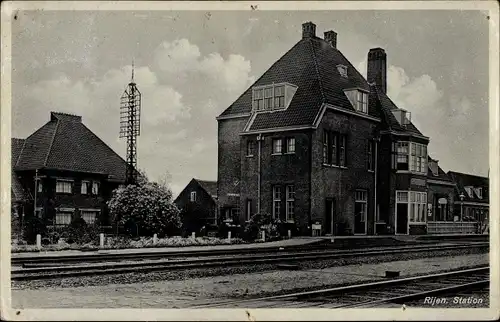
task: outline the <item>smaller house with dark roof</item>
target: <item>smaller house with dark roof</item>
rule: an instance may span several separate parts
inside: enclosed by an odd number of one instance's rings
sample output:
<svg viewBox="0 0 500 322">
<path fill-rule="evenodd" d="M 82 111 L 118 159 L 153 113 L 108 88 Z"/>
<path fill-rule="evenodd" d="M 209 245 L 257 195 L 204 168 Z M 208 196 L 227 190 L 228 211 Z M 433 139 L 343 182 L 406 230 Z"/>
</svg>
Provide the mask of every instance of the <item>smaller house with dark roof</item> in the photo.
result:
<svg viewBox="0 0 500 322">
<path fill-rule="evenodd" d="M 197 208 L 197 214 L 203 216 L 196 219 L 205 224 L 217 224 L 217 181 L 210 181 L 193 178 L 174 200 L 174 202 L 183 213 Z"/>
<path fill-rule="evenodd" d="M 126 162 L 104 142 L 83 124 L 81 116 L 51 112 L 49 121 L 25 139 L 12 139 L 12 202 L 13 212 L 24 218 L 35 215 L 44 219 L 52 226 L 63 226 L 69 224 L 73 213 L 79 211 L 83 219 L 88 223 L 109 224 L 108 212 L 106 203 L 111 196 L 111 192 L 125 181 Z"/>
<path fill-rule="evenodd" d="M 480 176 L 450 171 L 446 174 L 456 183 L 455 196 L 455 202 L 454 221 L 459 222 L 466 223 L 468 222 L 471 226 L 476 223 L 480 223 L 481 225 L 478 229 L 477 233 L 483 233 L 488 230 L 489 206 L 489 178 Z"/>
</svg>

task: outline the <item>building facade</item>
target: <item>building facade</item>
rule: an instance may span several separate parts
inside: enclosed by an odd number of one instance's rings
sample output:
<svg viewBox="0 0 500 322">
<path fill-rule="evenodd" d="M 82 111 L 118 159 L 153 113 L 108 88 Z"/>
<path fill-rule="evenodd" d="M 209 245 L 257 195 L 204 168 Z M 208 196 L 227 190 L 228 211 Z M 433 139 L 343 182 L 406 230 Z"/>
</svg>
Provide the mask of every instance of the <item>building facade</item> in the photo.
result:
<svg viewBox="0 0 500 322">
<path fill-rule="evenodd" d="M 382 48 L 371 49 L 368 54 L 367 80 L 360 74 L 337 48 L 337 33 L 328 30 L 322 38 L 316 36 L 316 26 L 311 22 L 302 24 L 302 38 L 267 70 L 264 74 L 218 117 L 218 205 L 221 215 L 241 224 L 249 220 L 253 213 L 266 213 L 296 226 L 298 234 L 309 235 L 313 232 L 325 235 L 405 234 L 427 234 L 427 222 L 453 211 L 455 183 L 427 155 L 429 138 L 419 131 L 412 122 L 410 113 L 396 105 L 387 95 L 387 55 Z M 441 206 L 445 195 L 447 201 L 445 211 Z"/>
<path fill-rule="evenodd" d="M 197 211 L 197 215 L 203 213 L 203 217 L 198 219 L 206 224 L 217 224 L 217 217 L 216 213 L 217 209 L 217 181 L 210 181 L 193 178 L 183 190 L 179 194 L 174 201 L 177 207 L 182 211 L 194 210 L 199 209 L 203 211 Z"/>
<path fill-rule="evenodd" d="M 61 113 L 51 112 L 49 121 L 25 139 L 12 139 L 12 196 L 13 212 L 22 220 L 29 216 L 37 216 L 44 219 L 51 226 L 64 226 L 69 224 L 74 213 L 79 212 L 82 218 L 89 224 L 110 225 L 106 203 L 110 199 L 112 191 L 125 182 L 126 162 L 82 123 L 82 117 Z"/>
</svg>

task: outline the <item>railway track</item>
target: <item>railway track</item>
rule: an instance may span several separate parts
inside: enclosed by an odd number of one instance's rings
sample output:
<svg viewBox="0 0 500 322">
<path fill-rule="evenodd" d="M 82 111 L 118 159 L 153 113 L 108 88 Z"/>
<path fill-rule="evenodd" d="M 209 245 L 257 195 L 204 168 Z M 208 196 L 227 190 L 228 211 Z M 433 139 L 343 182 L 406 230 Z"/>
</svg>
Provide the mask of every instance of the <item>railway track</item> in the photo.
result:
<svg viewBox="0 0 500 322">
<path fill-rule="evenodd" d="M 215 303 L 211 303 L 194 306 L 193 308 L 313 308 L 361 308 L 382 306 L 396 303 L 401 304 L 418 301 L 421 306 L 426 306 L 423 299 L 445 294 L 459 294 L 464 291 L 487 289 L 489 285 L 489 267 L 482 266 L 475 268 L 458 270 L 412 277 L 394 279 L 326 289 L 258 298 L 232 301 L 228 300 Z"/>
<path fill-rule="evenodd" d="M 163 260 L 142 262 L 110 263 L 96 263 L 84 265 L 31 267 L 11 270 L 11 279 L 16 281 L 27 280 L 56 279 L 66 277 L 90 276 L 111 274 L 138 273 L 199 268 L 222 267 L 263 264 L 299 263 L 303 261 L 336 259 L 366 256 L 379 256 L 395 254 L 451 250 L 489 247 L 488 243 L 466 245 L 425 245 L 405 247 L 398 247 L 342 251 L 319 251 L 264 254 L 254 254 L 227 256 L 207 256 L 198 258 L 177 260 Z"/>
</svg>

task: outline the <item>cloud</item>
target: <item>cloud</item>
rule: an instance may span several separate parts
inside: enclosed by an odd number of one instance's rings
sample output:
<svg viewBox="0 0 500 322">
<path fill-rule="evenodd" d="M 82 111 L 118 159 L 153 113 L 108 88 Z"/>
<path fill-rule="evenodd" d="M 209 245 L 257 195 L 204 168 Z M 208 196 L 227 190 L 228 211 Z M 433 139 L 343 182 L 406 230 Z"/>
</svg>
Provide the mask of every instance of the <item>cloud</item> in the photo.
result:
<svg viewBox="0 0 500 322">
<path fill-rule="evenodd" d="M 443 91 L 439 89 L 437 83 L 428 75 L 423 75 L 416 77 L 410 77 L 403 68 L 390 65 L 387 72 L 387 94 L 395 102 L 398 107 L 403 108 L 411 112 L 412 121 L 422 133 L 430 138 L 429 153 L 433 158 L 437 158 L 445 171 L 458 171 L 486 175 L 485 170 L 488 160 L 488 126 L 487 121 L 482 121 L 478 118 L 473 117 L 472 113 L 488 113 L 487 104 L 475 109 L 467 96 L 447 96 Z M 366 78 L 366 60 L 358 65 L 358 69 Z"/>
<path fill-rule="evenodd" d="M 217 124 L 215 117 L 231 104 L 255 79 L 251 75 L 251 63 L 239 54 L 230 54 L 225 57 L 218 53 L 202 54 L 199 47 L 185 39 L 160 43 L 154 54 L 154 61 L 146 66 L 135 67 L 135 81 L 142 95 L 141 124 L 141 135 L 138 141 L 138 163 L 140 168 L 144 169 L 152 180 L 159 180 L 168 171 L 171 175 L 170 183 L 175 196 L 192 177 L 215 179 L 217 171 Z M 120 98 L 131 76 L 131 65 L 109 70 L 101 75 L 91 78 L 73 78 L 70 73 L 60 74 L 28 86 L 23 97 L 19 113 L 22 120 L 28 120 L 31 114 L 44 120 L 48 119 L 48 111 L 58 111 L 81 115 L 85 124 L 121 155 L 125 155 L 125 140 L 118 139 Z"/>
</svg>

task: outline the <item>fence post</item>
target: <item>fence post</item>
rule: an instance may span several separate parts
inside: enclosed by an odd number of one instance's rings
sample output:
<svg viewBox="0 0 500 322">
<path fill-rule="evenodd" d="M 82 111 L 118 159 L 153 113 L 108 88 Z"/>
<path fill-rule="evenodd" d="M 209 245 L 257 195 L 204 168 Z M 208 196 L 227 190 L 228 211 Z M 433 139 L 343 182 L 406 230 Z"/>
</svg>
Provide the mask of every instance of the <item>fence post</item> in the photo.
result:
<svg viewBox="0 0 500 322">
<path fill-rule="evenodd" d="M 261 237 L 262 241 L 265 241 L 265 231 L 263 231 L 265 230 L 261 231 Z"/>
<path fill-rule="evenodd" d="M 231 242 L 231 231 L 228 231 L 228 241 Z"/>
<path fill-rule="evenodd" d="M 196 237 L 196 236 L 195 232 L 194 233 L 193 231 L 191 236 L 194 240 Z"/>
<path fill-rule="evenodd" d="M 100 236 L 99 240 L 100 248 L 104 248 L 104 233 L 100 233 L 99 238 Z"/>
<path fill-rule="evenodd" d="M 288 238 L 291 239 L 291 230 L 288 230 Z"/>
<path fill-rule="evenodd" d="M 36 236 L 36 245 L 39 251 L 41 248 L 41 236 L 42 235 L 38 234 Z"/>
<path fill-rule="evenodd" d="M 157 239 L 157 235 L 156 232 L 153 236 L 153 245 L 156 245 L 158 240 Z"/>
</svg>

